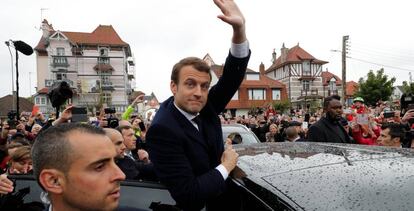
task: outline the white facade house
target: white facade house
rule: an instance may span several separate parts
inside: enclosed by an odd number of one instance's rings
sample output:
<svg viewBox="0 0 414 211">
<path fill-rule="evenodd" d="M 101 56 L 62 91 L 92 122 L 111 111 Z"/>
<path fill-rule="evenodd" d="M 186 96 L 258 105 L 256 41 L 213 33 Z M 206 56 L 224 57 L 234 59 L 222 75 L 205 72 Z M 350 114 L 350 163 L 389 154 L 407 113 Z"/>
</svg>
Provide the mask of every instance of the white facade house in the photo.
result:
<svg viewBox="0 0 414 211">
<path fill-rule="evenodd" d="M 403 93 L 404 95 L 404 91 L 403 86 L 395 86 L 394 88 L 391 96 L 391 100 L 396 101 L 400 100 L 402 95 Z"/>
<path fill-rule="evenodd" d="M 46 94 L 58 84 L 64 80 L 69 84 L 73 91 L 72 103 L 79 106 L 85 106 L 91 109 L 103 104 L 109 107 L 114 107 L 117 111 L 121 112 L 125 110 L 128 104 L 128 97 L 135 86 L 135 62 L 129 44 L 123 41 L 111 25 L 99 25 L 92 33 L 76 32 L 70 32 L 55 30 L 45 19 L 42 23 L 43 34 L 35 49 L 37 56 L 37 93 L 34 97 L 35 104 L 39 106 L 41 111 L 45 112 L 49 112 L 53 110 Z"/>
<path fill-rule="evenodd" d="M 324 94 L 323 92 L 322 69 L 324 64 L 328 63 L 328 62 L 317 59 L 300 47 L 299 44 L 289 49 L 283 44 L 281 51 L 281 56 L 277 58 L 276 56 L 276 52 L 273 52 L 273 63 L 265 72 L 266 76 L 279 81 L 286 85 L 288 98 L 292 104 L 303 108 L 310 105 L 310 101 L 322 99 Z"/>
</svg>

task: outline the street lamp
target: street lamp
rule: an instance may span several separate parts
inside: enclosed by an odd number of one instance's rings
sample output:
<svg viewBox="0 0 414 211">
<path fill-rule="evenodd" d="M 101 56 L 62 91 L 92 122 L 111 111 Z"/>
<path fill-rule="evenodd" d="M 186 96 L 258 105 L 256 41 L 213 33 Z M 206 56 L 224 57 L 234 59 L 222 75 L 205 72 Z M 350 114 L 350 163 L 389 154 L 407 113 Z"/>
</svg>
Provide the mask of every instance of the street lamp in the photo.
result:
<svg viewBox="0 0 414 211">
<path fill-rule="evenodd" d="M 19 84 L 18 80 L 19 76 L 18 69 L 18 52 L 20 52 L 24 54 L 29 56 L 30 55 L 33 53 L 33 50 L 31 46 L 22 41 L 14 41 L 10 40 L 5 42 L 8 47 L 9 47 L 11 43 L 15 49 L 15 53 L 16 61 L 15 66 L 16 64 L 16 112 L 19 116 Z M 13 89 L 14 91 L 14 86 Z"/>
</svg>

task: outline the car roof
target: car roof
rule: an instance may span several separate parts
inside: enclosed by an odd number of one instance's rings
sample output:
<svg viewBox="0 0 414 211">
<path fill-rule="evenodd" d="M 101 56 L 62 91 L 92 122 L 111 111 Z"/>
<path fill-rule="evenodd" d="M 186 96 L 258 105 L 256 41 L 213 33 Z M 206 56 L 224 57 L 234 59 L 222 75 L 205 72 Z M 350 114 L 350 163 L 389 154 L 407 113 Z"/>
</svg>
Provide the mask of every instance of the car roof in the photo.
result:
<svg viewBox="0 0 414 211">
<path fill-rule="evenodd" d="M 239 124 L 222 124 L 222 128 L 223 132 L 236 132 L 243 133 L 250 132 L 250 131 L 246 126 Z"/>
<path fill-rule="evenodd" d="M 243 146 L 234 146 L 240 156 L 237 166 L 242 170 L 244 183 L 252 189 L 260 190 L 256 187 L 264 187 L 257 194 L 272 195 L 276 198 L 282 199 L 295 209 L 314 210 L 414 210 L 414 204 L 414 151 L 409 149 L 394 149 L 383 147 L 364 146 L 360 145 L 320 143 L 266 143 Z"/>
</svg>

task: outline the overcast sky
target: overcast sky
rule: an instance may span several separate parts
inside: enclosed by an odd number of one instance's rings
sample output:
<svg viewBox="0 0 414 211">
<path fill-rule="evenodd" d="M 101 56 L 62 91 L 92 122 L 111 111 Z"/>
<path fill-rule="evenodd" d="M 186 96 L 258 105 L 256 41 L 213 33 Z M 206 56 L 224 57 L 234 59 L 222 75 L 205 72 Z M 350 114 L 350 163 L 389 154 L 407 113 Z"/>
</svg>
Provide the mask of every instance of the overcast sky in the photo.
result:
<svg viewBox="0 0 414 211">
<path fill-rule="evenodd" d="M 144 1 L 140 0 L 96 1 L 74 0 L 70 1 L 48 0 L 31 1 L 15 0 L 3 0 L 0 15 L 0 41 L 12 40 L 22 40 L 35 47 L 41 36 L 39 29 L 41 19 L 41 8 L 46 8 L 42 16 L 52 24 L 55 30 L 83 32 L 91 32 L 100 24 L 113 26 L 123 40 L 130 44 L 136 63 L 137 89 L 149 94 L 154 91 L 159 100 L 164 100 L 171 95 L 169 88 L 169 79 L 172 66 L 183 57 L 192 56 L 202 57 L 208 52 L 217 64 L 223 64 L 230 45 L 231 31 L 229 26 L 215 17 L 221 13 L 211 0 L 158 0 Z M 346 1 L 304 0 L 281 1 L 273 0 L 237 0 L 247 20 L 247 34 L 252 52 L 249 68 L 258 71 L 260 62 L 264 63 L 266 68 L 271 65 L 271 53 L 275 47 L 278 57 L 282 44 L 289 48 L 297 44 L 318 59 L 328 61 L 324 67 L 341 77 L 341 54 L 330 50 L 341 50 L 342 35 L 350 35 L 349 59 L 347 61 L 347 79 L 356 81 L 370 70 L 377 70 L 384 66 L 386 75 L 397 78 L 397 85 L 409 78 L 409 71 L 414 72 L 414 30 L 412 24 L 414 17 L 411 2 L 404 0 L 350 0 Z M 35 93 L 36 79 L 36 55 L 27 56 L 20 55 L 19 61 L 20 85 L 20 96 L 28 96 Z M 5 44 L 0 44 L 0 97 L 12 92 L 10 54 Z"/>
</svg>

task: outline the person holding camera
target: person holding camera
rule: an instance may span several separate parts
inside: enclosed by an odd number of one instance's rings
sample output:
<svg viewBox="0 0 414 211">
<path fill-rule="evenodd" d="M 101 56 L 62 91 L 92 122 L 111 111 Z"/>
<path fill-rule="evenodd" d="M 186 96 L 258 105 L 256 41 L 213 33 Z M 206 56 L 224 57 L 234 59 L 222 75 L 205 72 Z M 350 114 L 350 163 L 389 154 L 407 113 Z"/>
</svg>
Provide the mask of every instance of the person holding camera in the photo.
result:
<svg viewBox="0 0 414 211">
<path fill-rule="evenodd" d="M 277 125 L 273 123 L 271 124 L 270 124 L 269 128 L 269 132 L 267 132 L 265 136 L 266 136 L 266 142 L 280 142 L 284 140 L 280 140 L 279 129 Z"/>
<path fill-rule="evenodd" d="M 376 142 L 377 138 L 380 134 L 380 127 L 377 126 L 375 121 L 370 118 L 368 127 L 362 127 L 359 123 L 358 125 L 357 119 L 354 119 L 351 123 L 351 130 L 352 138 L 357 142 L 355 143 L 366 145 L 376 145 Z"/>
<path fill-rule="evenodd" d="M 366 106 L 364 104 L 364 99 L 361 97 L 355 97 L 353 100 L 353 106 L 352 104 L 351 109 L 357 114 L 367 113 L 366 112 Z"/>
<path fill-rule="evenodd" d="M 13 182 L 6 176 L 17 174 L 32 174 L 32 168 L 31 149 L 29 143 L 25 140 L 14 140 L 8 144 L 6 148 L 7 156 L 1 161 L 0 168 L 0 195 L 11 193 L 14 191 Z"/>
</svg>

